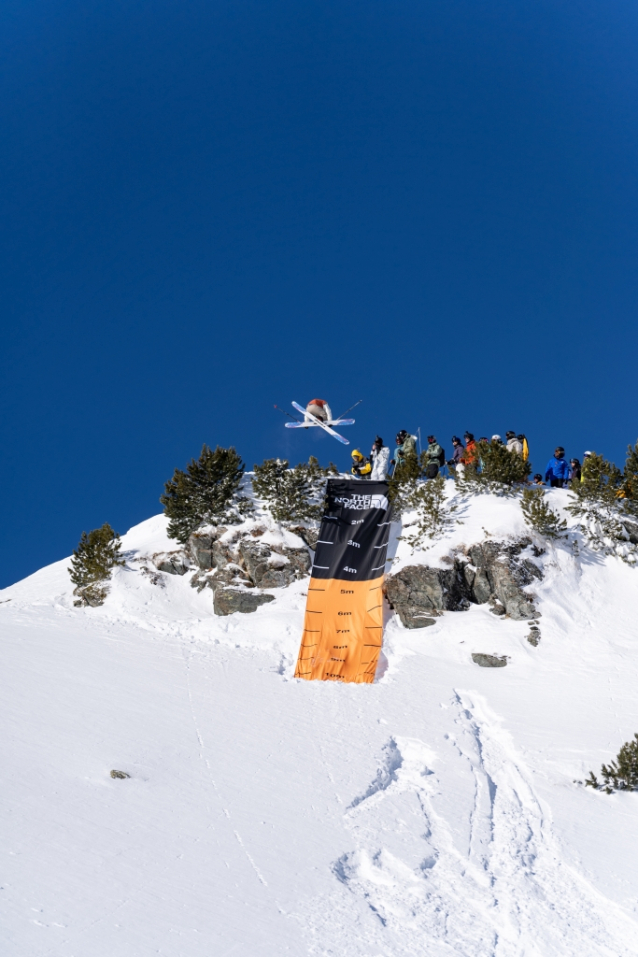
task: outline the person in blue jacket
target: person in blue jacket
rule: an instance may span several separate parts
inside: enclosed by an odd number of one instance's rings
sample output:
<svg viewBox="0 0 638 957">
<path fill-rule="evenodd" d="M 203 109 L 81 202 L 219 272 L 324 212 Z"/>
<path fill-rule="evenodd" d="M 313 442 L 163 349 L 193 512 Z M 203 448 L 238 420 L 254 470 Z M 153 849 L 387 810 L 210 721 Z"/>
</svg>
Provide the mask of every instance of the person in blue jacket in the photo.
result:
<svg viewBox="0 0 638 957">
<path fill-rule="evenodd" d="M 553 458 L 548 462 L 545 473 L 545 481 L 549 483 L 553 488 L 562 488 L 567 486 L 571 470 L 569 464 L 564 460 L 565 452 L 563 447 L 557 447 Z"/>
</svg>

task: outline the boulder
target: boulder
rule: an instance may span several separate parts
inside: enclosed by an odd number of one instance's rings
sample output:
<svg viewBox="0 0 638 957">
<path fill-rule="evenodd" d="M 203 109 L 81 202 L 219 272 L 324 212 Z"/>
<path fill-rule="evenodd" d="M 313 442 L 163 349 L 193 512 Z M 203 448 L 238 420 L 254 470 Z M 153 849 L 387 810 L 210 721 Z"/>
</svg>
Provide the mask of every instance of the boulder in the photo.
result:
<svg viewBox="0 0 638 957">
<path fill-rule="evenodd" d="M 530 628 L 530 632 L 527 637 L 527 640 L 532 646 L 537 647 L 540 642 L 541 636 L 540 630 L 536 624 L 532 624 Z"/>
<path fill-rule="evenodd" d="M 499 656 L 480 653 L 471 653 L 472 660 L 478 665 L 482 667 L 496 668 L 505 667 L 507 664 L 507 656 Z"/>
<path fill-rule="evenodd" d="M 260 605 L 273 601 L 275 596 L 262 592 L 247 590 L 243 588 L 226 586 L 221 583 L 213 584 L 214 598 L 214 610 L 216 615 L 227 616 L 236 612 L 247 613 L 254 612 Z"/>
<path fill-rule="evenodd" d="M 186 554 L 181 550 L 171 552 L 158 553 L 152 556 L 152 562 L 159 571 L 174 575 L 183 576 L 189 570 L 190 566 Z"/>
</svg>

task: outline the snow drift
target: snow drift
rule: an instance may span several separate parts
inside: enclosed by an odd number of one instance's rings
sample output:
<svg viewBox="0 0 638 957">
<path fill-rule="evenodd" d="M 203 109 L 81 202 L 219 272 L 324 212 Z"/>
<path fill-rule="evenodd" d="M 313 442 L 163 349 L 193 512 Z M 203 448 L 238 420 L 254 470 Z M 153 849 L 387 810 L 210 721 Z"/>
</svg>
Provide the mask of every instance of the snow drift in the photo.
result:
<svg viewBox="0 0 638 957">
<path fill-rule="evenodd" d="M 294 581 L 251 614 L 214 615 L 212 591 L 191 588 L 188 576 L 149 571 L 148 556 L 174 550 L 161 515 L 142 523 L 122 538 L 126 566 L 116 570 L 105 606 L 75 609 L 65 560 L 0 593 L 2 740 L 2 951 L 15 957 L 142 957 L 164 953 L 173 957 L 274 957 L 281 954 L 345 957 L 523 957 L 638 954 L 638 794 L 601 795 L 576 783 L 611 757 L 638 729 L 637 569 L 560 543 L 536 559 L 544 577 L 529 587 L 540 616 L 540 644 L 529 644 L 530 622 L 492 613 L 488 604 L 442 613 L 429 628 L 408 629 L 386 608 L 385 650 L 372 685 L 296 681 L 292 676 L 302 630 L 308 578 Z M 392 573 L 419 563 L 445 568 L 461 547 L 528 535 L 517 501 L 481 495 L 463 502 L 452 531 L 423 554 L 399 542 Z M 471 654 L 507 657 L 506 668 L 479 668 Z M 553 507 L 563 508 L 566 492 L 550 492 Z M 130 779 L 111 779 L 112 768 L 130 773 Z"/>
</svg>

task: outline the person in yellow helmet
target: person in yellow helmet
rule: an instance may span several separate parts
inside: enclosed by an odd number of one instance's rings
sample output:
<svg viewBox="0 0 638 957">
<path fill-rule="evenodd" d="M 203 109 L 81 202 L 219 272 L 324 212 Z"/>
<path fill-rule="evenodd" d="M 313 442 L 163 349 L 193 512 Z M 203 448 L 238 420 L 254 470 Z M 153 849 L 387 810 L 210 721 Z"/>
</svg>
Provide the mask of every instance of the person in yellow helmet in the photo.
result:
<svg viewBox="0 0 638 957">
<path fill-rule="evenodd" d="M 362 454 L 359 450 L 355 449 L 351 454 L 353 462 L 351 473 L 358 478 L 369 479 L 372 469 L 370 460 Z"/>
</svg>

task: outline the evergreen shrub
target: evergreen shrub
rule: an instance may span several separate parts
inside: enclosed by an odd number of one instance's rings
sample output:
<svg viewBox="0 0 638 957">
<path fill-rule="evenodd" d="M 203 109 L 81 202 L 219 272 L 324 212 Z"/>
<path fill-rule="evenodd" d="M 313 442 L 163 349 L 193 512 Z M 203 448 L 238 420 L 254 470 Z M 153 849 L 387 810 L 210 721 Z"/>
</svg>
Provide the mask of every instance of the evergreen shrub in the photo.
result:
<svg viewBox="0 0 638 957">
<path fill-rule="evenodd" d="M 285 524 L 315 522 L 320 520 L 323 513 L 327 478 L 331 475 L 339 475 L 337 468 L 332 463 L 324 469 L 312 455 L 307 463 L 301 463 L 291 469 L 287 460 L 277 459 L 267 459 L 261 465 L 255 464 L 252 485 L 255 496 L 262 500 L 265 507 L 275 521 Z"/>
<path fill-rule="evenodd" d="M 416 521 L 409 526 L 411 532 L 403 538 L 413 548 L 422 547 L 427 539 L 432 540 L 440 537 L 449 525 L 453 514 L 458 506 L 447 504 L 445 492 L 445 478 L 439 473 L 435 478 L 424 481 L 415 481 L 408 487 L 404 486 L 404 510 L 412 510 L 416 512 Z"/>
<path fill-rule="evenodd" d="M 72 583 L 76 586 L 75 594 L 79 595 L 79 600 L 73 603 L 77 606 L 102 604 L 107 594 L 105 583 L 110 579 L 113 568 L 126 564 L 120 557 L 121 540 L 119 535 L 106 522 L 102 527 L 87 533 L 83 531 L 78 547 L 74 550 L 69 571 Z"/>
<path fill-rule="evenodd" d="M 169 519 L 168 536 L 185 544 L 190 534 L 202 525 L 239 524 L 252 508 L 249 499 L 239 494 L 245 467 L 240 456 L 233 447 L 227 449 L 217 446 L 214 452 L 205 444 L 198 460 L 192 459 L 185 471 L 176 469 L 172 479 L 165 484 L 165 492 L 160 498 L 165 514 Z"/>
<path fill-rule="evenodd" d="M 523 489 L 521 506 L 525 523 L 545 538 L 552 539 L 561 538 L 567 528 L 567 522 L 558 515 L 545 501 L 545 493 L 543 488 Z"/>
<path fill-rule="evenodd" d="M 570 488 L 571 502 L 567 509 L 578 521 L 578 526 L 592 550 L 609 555 L 616 555 L 629 564 L 635 564 L 638 557 L 638 546 L 630 540 L 631 519 L 636 515 L 636 502 L 626 494 L 633 489 L 634 480 L 632 470 L 636 450 L 629 447 L 628 465 L 624 473 L 613 463 L 594 453 L 586 459 L 583 465 L 581 481 Z"/>
<path fill-rule="evenodd" d="M 609 766 L 602 764 L 601 773 L 603 781 L 599 782 L 595 775 L 591 772 L 585 782 L 586 785 L 610 794 L 617 790 L 638 790 L 638 734 L 635 734 L 633 740 L 626 743 L 622 746 L 615 760 L 611 762 Z"/>
<path fill-rule="evenodd" d="M 419 454 L 409 452 L 402 461 L 397 463 L 393 473 L 388 482 L 388 496 L 393 505 L 393 511 L 396 516 L 412 508 L 411 502 L 419 482 L 423 481 L 425 477 L 425 472 L 428 462 L 425 451 Z"/>
<path fill-rule="evenodd" d="M 531 464 L 515 452 L 510 452 L 505 445 L 495 442 L 479 441 L 476 446 L 474 461 L 465 465 L 464 475 L 457 473 L 457 482 L 459 487 L 474 493 L 491 492 L 500 495 L 511 495 L 516 493 L 517 487 L 524 483 L 531 472 Z"/>
</svg>

